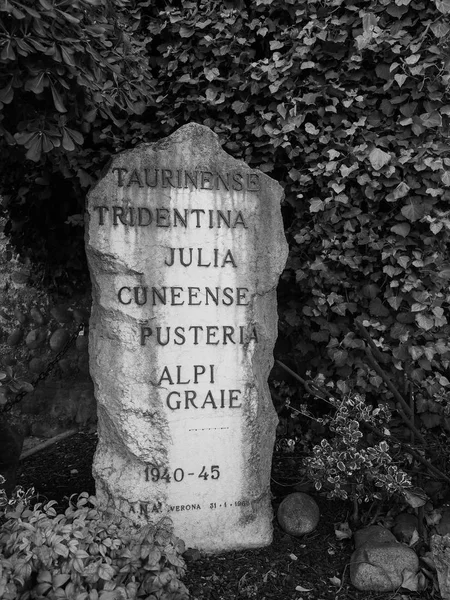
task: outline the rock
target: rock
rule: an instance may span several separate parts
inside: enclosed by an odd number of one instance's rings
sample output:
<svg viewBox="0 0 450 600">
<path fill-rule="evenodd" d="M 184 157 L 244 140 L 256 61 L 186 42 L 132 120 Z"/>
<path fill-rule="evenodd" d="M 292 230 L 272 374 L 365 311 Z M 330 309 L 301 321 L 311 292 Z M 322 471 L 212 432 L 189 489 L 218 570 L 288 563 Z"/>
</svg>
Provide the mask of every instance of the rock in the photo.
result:
<svg viewBox="0 0 450 600">
<path fill-rule="evenodd" d="M 440 594 L 443 600 L 450 600 L 450 535 L 447 534 L 443 536 L 437 535 L 432 536 L 430 545 L 434 563 L 436 569 Z"/>
<path fill-rule="evenodd" d="M 194 548 L 188 548 L 182 555 L 187 564 L 197 561 L 201 558 L 201 554 L 199 550 Z"/>
<path fill-rule="evenodd" d="M 17 328 L 8 336 L 7 341 L 8 345 L 13 347 L 18 345 L 22 338 L 24 333 L 22 329 L 21 328 Z"/>
<path fill-rule="evenodd" d="M 86 247 L 93 293 L 89 335 L 90 366 L 97 399 L 99 440 L 93 467 L 99 506 L 115 506 L 134 522 L 143 524 L 170 516 L 176 536 L 205 553 L 270 545 L 272 539 L 273 519 L 270 491 L 270 474 L 277 419 L 267 382 L 273 363 L 273 349 L 277 334 L 276 288 L 288 255 L 280 208 L 283 190 L 277 182 L 222 151 L 217 135 L 205 126 L 190 122 L 165 139 L 116 154 L 96 185 L 90 190 L 87 202 Z"/>
<path fill-rule="evenodd" d="M 306 534 L 314 530 L 318 523 L 320 516 L 320 512 L 317 503 L 307 494 L 301 492 L 297 492 L 289 495 L 282 501 L 278 509 L 277 516 L 280 527 L 287 533 L 291 535 L 298 536 Z"/>
<path fill-rule="evenodd" d="M 366 528 L 355 533 L 355 543 L 356 549 L 350 558 L 350 578 L 353 585 L 360 591 L 368 591 L 385 592 L 394 591 L 400 588 L 405 579 L 413 576 L 417 573 L 419 561 L 415 551 L 411 548 L 398 542 L 390 531 L 380 526 L 374 526 Z"/>
<path fill-rule="evenodd" d="M 409 544 L 415 531 L 418 532 L 418 519 L 416 515 L 409 513 L 400 513 L 395 519 L 394 528 L 393 526 L 392 533 L 394 534 L 398 541 L 403 542 Z"/>
<path fill-rule="evenodd" d="M 46 338 L 46 333 L 45 329 L 32 329 L 27 335 L 25 341 L 26 344 L 29 349 L 35 349 L 41 346 L 44 342 Z"/>
<path fill-rule="evenodd" d="M 6 480 L 1 489 L 5 489 L 7 495 L 10 495 L 16 486 L 16 475 L 22 449 L 24 439 L 18 429 L 8 423 L 4 417 L 0 417 L 0 473 Z"/>
<path fill-rule="evenodd" d="M 55 352 L 59 352 L 63 349 L 65 345 L 70 339 L 70 335 L 68 331 L 63 328 L 58 328 L 51 336 L 49 342 L 50 348 Z"/>
<path fill-rule="evenodd" d="M 355 532 L 354 535 L 355 549 L 369 542 L 372 543 L 397 542 L 396 538 L 390 530 L 384 527 L 378 525 L 374 525 L 362 529 Z"/>
<path fill-rule="evenodd" d="M 44 317 L 39 309 L 35 307 L 33 307 L 30 311 L 30 317 L 33 322 L 40 326 L 42 326 L 45 322 L 45 317 Z"/>
</svg>

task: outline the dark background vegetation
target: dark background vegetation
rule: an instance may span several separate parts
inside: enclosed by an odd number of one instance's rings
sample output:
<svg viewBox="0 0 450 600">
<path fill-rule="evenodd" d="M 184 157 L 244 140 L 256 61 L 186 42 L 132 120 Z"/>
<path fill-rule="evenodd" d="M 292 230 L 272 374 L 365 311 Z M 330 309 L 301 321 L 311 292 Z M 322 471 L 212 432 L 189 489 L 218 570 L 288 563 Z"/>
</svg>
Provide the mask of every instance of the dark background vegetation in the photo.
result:
<svg viewBox="0 0 450 600">
<path fill-rule="evenodd" d="M 284 188 L 283 216 L 291 253 L 279 286 L 280 334 L 275 356 L 301 377 L 297 379 L 280 366 L 273 376 L 277 401 L 300 408 L 305 401 L 316 418 L 329 409 L 317 399 L 317 387 L 304 387 L 304 381 L 314 381 L 342 399 L 361 393 L 371 409 L 382 403 L 389 405 L 398 434 L 426 450 L 443 472 L 448 464 L 443 439 L 450 427 L 448 399 L 450 355 L 448 313 L 450 199 L 449 90 L 450 45 L 449 0 L 273 0 L 199 1 L 52 0 L 9 0 L 0 5 L 0 189 L 7 234 L 16 252 L 33 264 L 34 283 L 69 294 L 88 285 L 83 238 L 83 215 L 86 193 L 114 152 L 165 137 L 185 123 L 196 121 L 213 129 L 228 152 L 278 180 Z M 311 434 L 311 425 L 298 424 L 288 435 Z M 378 442 L 384 434 L 371 430 Z M 397 457 L 405 450 L 398 441 Z"/>
</svg>

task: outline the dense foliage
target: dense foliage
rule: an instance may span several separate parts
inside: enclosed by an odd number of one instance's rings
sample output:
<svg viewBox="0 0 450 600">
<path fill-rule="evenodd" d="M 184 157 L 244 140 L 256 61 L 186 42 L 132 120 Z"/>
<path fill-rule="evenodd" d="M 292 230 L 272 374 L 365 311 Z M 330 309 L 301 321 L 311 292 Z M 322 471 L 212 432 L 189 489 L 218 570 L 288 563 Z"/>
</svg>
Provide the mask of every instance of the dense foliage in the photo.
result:
<svg viewBox="0 0 450 600">
<path fill-rule="evenodd" d="M 450 147 L 448 143 L 450 106 L 450 0 L 263 0 L 135 1 L 117 0 L 39 1 L 38 9 L 28 0 L 7 0 L 2 6 L 0 95 L 3 132 L 0 155 L 7 168 L 1 178 L 13 237 L 36 256 L 45 256 L 42 238 L 50 229 L 59 245 L 67 232 L 62 222 L 76 223 L 85 192 L 111 153 L 139 142 L 162 138 L 190 120 L 205 124 L 218 133 L 227 150 L 280 181 L 285 189 L 284 217 L 292 252 L 280 286 L 281 340 L 279 354 L 304 375 L 307 369 L 345 394 L 353 390 L 373 399 L 392 397 L 410 426 L 419 412 L 424 426 L 450 429 L 448 396 L 450 351 L 448 318 L 450 269 L 448 246 L 450 227 Z M 76 266 L 63 256 L 62 271 L 71 274 Z"/>
<path fill-rule="evenodd" d="M 449 80 L 450 2 L 400 0 L 284 2 L 259 0 L 245 3 L 190 2 L 154 7 L 150 22 L 152 71 L 158 81 L 158 95 L 148 116 L 163 134 L 190 120 L 200 121 L 217 131 L 225 142 L 225 148 L 281 181 L 286 191 L 286 230 L 292 248 L 281 291 L 283 335 L 290 341 L 287 354 L 296 359 L 297 368 L 307 368 L 334 381 L 340 391 L 354 389 L 378 396 L 385 381 L 367 359 L 366 342 L 354 322 L 359 320 L 376 344 L 380 364 L 413 382 L 418 411 L 427 412 L 432 398 L 443 403 L 439 415 L 433 403 L 434 423 L 444 422 L 449 357 L 447 310 L 450 270 L 448 266 L 450 159 L 448 140 Z"/>
<path fill-rule="evenodd" d="M 120 128 L 129 116 L 135 118 L 144 111 L 147 97 L 152 91 L 152 77 L 145 64 L 144 48 L 133 31 L 139 21 L 128 14 L 128 2 L 124 0 L 39 0 L 4 0 L 0 4 L 0 158 L 2 163 L 1 184 L 4 205 L 11 219 L 10 234 L 16 245 L 36 259 L 52 266 L 52 277 L 57 278 L 67 269 L 73 273 L 85 268 L 81 230 L 70 231 L 79 222 L 86 188 L 92 183 L 96 170 L 104 164 L 105 154 L 95 148 L 110 136 L 108 127 Z M 115 150 L 110 139 L 106 144 L 110 152 Z M 67 217 L 74 214 L 78 215 L 67 222 Z"/>
<path fill-rule="evenodd" d="M 64 514 L 57 514 L 54 501 L 29 508 L 25 502 L 18 502 L 14 508 L 9 507 L 2 517 L 3 522 L 0 531 L 0 596 L 6 600 L 45 598 L 52 599 L 65 598 L 109 600 L 145 598 L 149 600 L 186 600 L 189 595 L 179 577 L 183 575 L 185 564 L 181 554 L 184 550 L 184 543 L 173 535 L 170 523 L 164 522 L 139 528 L 117 512 L 100 510 L 95 498 L 83 493 L 66 510 Z"/>
</svg>

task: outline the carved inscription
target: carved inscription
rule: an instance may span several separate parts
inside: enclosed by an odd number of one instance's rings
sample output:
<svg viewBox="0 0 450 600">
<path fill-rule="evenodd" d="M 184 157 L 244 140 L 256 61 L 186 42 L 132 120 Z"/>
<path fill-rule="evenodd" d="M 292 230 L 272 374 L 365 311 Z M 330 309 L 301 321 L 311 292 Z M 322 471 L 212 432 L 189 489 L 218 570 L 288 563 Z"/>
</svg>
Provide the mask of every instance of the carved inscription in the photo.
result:
<svg viewBox="0 0 450 600">
<path fill-rule="evenodd" d="M 113 226 L 142 227 L 153 225 L 157 227 L 209 228 L 248 229 L 247 219 L 241 210 L 185 209 L 181 208 L 171 209 L 165 207 L 127 206 L 113 205 L 111 209 L 104 205 L 93 207 L 98 216 L 98 227 L 106 226 L 112 222 Z M 249 306 L 252 292 L 246 287 L 152 286 L 121 286 L 117 292 L 117 300 L 121 305 L 156 306 Z M 260 187 L 258 174 L 222 173 L 213 174 L 208 171 L 190 172 L 178 169 L 139 169 L 114 168 L 118 187 L 166 187 L 217 190 L 222 189 L 258 191 Z M 150 326 L 143 322 L 140 328 L 139 345 L 144 346 L 150 342 L 163 346 L 171 345 L 179 346 L 187 344 L 195 346 L 244 345 L 259 341 L 256 326 L 230 324 L 224 325 Z M 207 409 L 241 409 L 241 389 L 211 389 L 200 394 L 194 389 L 169 391 L 164 404 L 170 411 Z M 170 267 L 239 268 L 236 250 L 215 248 L 208 250 L 201 247 L 168 247 L 164 265 Z M 155 385 L 196 385 L 207 370 L 206 365 L 193 365 L 192 378 L 181 373 L 186 366 L 178 365 L 175 373 L 165 366 Z M 215 365 L 208 365 L 209 383 L 214 384 Z"/>
<path fill-rule="evenodd" d="M 101 505 L 113 504 L 138 524 L 170 517 L 176 533 L 190 546 L 210 552 L 264 546 L 271 540 L 270 464 L 277 419 L 267 382 L 272 363 L 277 329 L 276 288 L 287 254 L 280 208 L 283 188 L 273 180 L 223 151 L 218 137 L 206 126 L 191 123 L 174 132 L 170 137 L 118 153 L 88 196 L 86 249 L 92 281 L 92 308 L 89 334 L 91 374 L 95 385 L 98 408 L 99 443 L 93 465 L 97 496 Z"/>
<path fill-rule="evenodd" d="M 235 500 L 231 499 L 225 501 L 221 500 L 204 505 L 194 502 L 177 505 L 168 505 L 168 513 L 179 512 L 189 512 L 194 511 L 227 509 L 229 511 L 251 506 L 251 502 L 246 499 Z M 117 499 L 114 505 L 121 510 L 146 517 L 163 512 L 164 508 L 160 502 L 154 503 L 142 501 L 136 502 L 131 502 L 125 499 Z"/>
<path fill-rule="evenodd" d="M 230 190 L 239 191 L 246 190 L 255 192 L 260 190 L 259 175 L 252 173 L 243 174 L 239 172 L 229 173 L 215 173 L 205 170 L 196 170 L 190 171 L 182 169 L 158 168 L 129 169 L 121 167 L 112 169 L 117 176 L 117 187 L 126 187 L 137 186 L 141 188 L 149 187 L 197 189 L 206 190 Z"/>
</svg>

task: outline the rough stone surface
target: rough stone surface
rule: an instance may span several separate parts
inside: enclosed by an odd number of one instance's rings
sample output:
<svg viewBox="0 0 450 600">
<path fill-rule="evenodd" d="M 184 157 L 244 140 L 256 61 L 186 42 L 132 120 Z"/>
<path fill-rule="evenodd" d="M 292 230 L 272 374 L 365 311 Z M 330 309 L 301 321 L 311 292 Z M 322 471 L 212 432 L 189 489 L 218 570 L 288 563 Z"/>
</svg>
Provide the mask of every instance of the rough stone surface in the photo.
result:
<svg viewBox="0 0 450 600">
<path fill-rule="evenodd" d="M 394 591 L 400 588 L 405 578 L 417 573 L 419 562 L 415 551 L 411 548 L 398 542 L 390 531 L 380 526 L 374 526 L 366 528 L 355 533 L 355 549 L 350 561 L 350 576 L 352 584 L 361 591 L 370 591 L 383 592 Z"/>
<path fill-rule="evenodd" d="M 382 526 L 378 525 L 373 525 L 359 530 L 354 533 L 354 539 L 355 549 L 369 542 L 373 543 L 396 542 L 396 538 L 390 530 Z"/>
<path fill-rule="evenodd" d="M 291 535 L 298 536 L 309 533 L 315 529 L 319 521 L 320 515 L 319 507 L 313 498 L 306 494 L 301 492 L 297 492 L 289 495 L 282 501 L 278 509 L 277 514 L 278 521 L 282 529 L 287 533 Z"/>
<path fill-rule="evenodd" d="M 277 332 L 276 287 L 288 254 L 280 213 L 281 187 L 267 176 L 230 157 L 221 149 L 217 136 L 205 126 L 189 124 L 158 143 L 144 145 L 116 155 L 88 198 L 86 246 L 93 287 L 93 301 L 90 325 L 90 365 L 98 406 L 99 443 L 94 462 L 97 495 L 103 503 L 114 504 L 138 523 L 171 516 L 177 534 L 190 546 L 211 552 L 239 548 L 264 546 L 271 542 L 270 467 L 277 420 L 267 384 Z"/>
<path fill-rule="evenodd" d="M 444 535 L 432 535 L 430 545 L 434 563 L 436 569 L 438 580 L 440 595 L 443 600 L 450 600 L 450 534 Z"/>
</svg>

